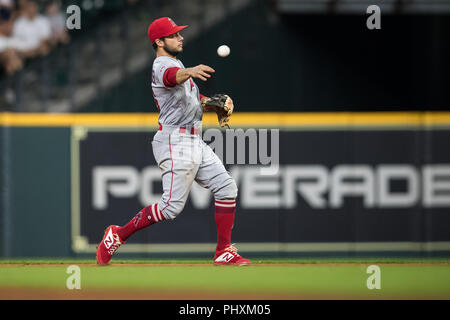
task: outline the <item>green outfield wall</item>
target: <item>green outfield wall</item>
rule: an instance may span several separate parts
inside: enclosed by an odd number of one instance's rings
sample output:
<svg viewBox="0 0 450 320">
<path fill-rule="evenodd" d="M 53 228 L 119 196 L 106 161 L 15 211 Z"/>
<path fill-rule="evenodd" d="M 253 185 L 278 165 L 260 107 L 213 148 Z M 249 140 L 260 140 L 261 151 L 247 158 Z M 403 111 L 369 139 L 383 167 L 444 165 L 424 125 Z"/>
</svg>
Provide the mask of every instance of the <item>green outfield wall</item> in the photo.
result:
<svg viewBox="0 0 450 320">
<path fill-rule="evenodd" d="M 2 252 L 4 256 L 70 256 L 70 246 L 67 241 L 70 230 L 69 218 L 70 206 L 70 135 L 70 128 L 64 127 L 2 127 L 2 228 L 3 241 Z"/>
<path fill-rule="evenodd" d="M 449 255 L 450 248 L 450 152 L 447 146 L 450 138 L 450 113 L 428 112 L 401 112 L 397 113 L 244 113 L 233 115 L 232 128 L 279 130 L 280 170 L 271 177 L 261 177 L 251 165 L 227 165 L 237 181 L 239 189 L 237 215 L 233 236 L 241 251 L 262 255 L 343 255 L 352 256 L 366 254 Z M 0 188 L 0 257 L 49 257 L 94 256 L 96 246 L 107 224 L 125 224 L 146 202 L 140 187 L 134 195 L 121 196 L 107 193 L 107 206 L 100 208 L 95 205 L 94 169 L 106 166 L 113 169 L 122 166 L 129 166 L 143 182 L 153 185 L 151 197 L 160 193 L 160 181 L 144 179 L 156 168 L 149 142 L 157 128 L 157 114 L 18 114 L 2 113 L 0 117 Z M 129 240 L 119 254 L 153 256 L 163 254 L 188 254 L 208 255 L 214 249 L 215 235 L 213 208 L 202 190 L 194 190 L 182 215 L 173 221 L 153 226 L 151 232 L 143 232 Z M 217 128 L 217 118 L 213 113 L 204 116 L 204 129 Z"/>
</svg>

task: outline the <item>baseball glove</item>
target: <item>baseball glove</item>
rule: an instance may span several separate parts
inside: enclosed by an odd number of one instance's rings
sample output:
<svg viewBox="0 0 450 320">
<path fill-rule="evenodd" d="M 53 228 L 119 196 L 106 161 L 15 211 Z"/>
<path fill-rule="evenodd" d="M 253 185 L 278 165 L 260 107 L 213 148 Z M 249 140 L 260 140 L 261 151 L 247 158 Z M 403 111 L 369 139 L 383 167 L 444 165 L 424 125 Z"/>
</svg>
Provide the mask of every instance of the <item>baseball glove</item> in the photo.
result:
<svg viewBox="0 0 450 320">
<path fill-rule="evenodd" d="M 233 101 L 228 95 L 224 94 L 217 94 L 212 97 L 202 102 L 202 107 L 204 111 L 214 110 L 218 117 L 219 126 L 223 127 L 228 126 L 228 122 L 233 112 L 234 108 Z"/>
</svg>

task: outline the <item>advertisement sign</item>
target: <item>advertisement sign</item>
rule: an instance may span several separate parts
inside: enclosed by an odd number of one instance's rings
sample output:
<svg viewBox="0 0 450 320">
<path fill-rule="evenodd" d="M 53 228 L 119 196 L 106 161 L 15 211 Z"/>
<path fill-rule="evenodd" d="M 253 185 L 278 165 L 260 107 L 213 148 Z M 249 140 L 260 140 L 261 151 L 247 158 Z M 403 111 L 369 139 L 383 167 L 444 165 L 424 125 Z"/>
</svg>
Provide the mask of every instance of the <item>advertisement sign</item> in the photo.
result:
<svg viewBox="0 0 450 320">
<path fill-rule="evenodd" d="M 203 137 L 222 159 L 239 188 L 232 240 L 242 249 L 250 251 L 373 251 L 450 250 L 450 165 L 450 130 L 392 129 L 271 130 L 265 131 L 250 129 L 241 131 L 245 147 L 239 144 L 239 135 L 231 131 L 203 131 Z M 77 252 L 93 252 L 103 235 L 103 229 L 112 224 L 123 225 L 144 207 L 158 201 L 162 194 L 161 175 L 150 146 L 155 130 L 99 129 L 73 127 L 72 144 L 72 227 L 73 249 Z M 120 252 L 205 252 L 213 249 L 216 241 L 213 194 L 194 183 L 184 210 L 175 220 L 154 225 L 133 235 Z M 273 170 L 268 170 L 267 160 L 269 153 Z M 217 132 L 222 136 L 217 140 Z M 223 148 L 218 145 L 219 139 Z"/>
</svg>

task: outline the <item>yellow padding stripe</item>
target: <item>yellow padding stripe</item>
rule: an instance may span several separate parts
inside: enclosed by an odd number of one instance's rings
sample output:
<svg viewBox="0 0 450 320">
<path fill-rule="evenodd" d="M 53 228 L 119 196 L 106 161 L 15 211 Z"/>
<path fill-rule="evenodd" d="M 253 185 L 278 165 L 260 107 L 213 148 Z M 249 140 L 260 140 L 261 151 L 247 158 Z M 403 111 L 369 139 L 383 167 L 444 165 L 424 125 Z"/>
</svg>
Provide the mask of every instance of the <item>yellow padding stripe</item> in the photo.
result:
<svg viewBox="0 0 450 320">
<path fill-rule="evenodd" d="M 359 126 L 429 126 L 450 125 L 450 112 L 360 112 L 306 113 L 242 113 L 236 112 L 231 119 L 229 124 L 233 127 L 278 127 L 282 128 L 289 127 L 336 127 Z M 106 127 L 110 126 L 119 127 L 158 127 L 158 113 L 146 113 L 82 114 L 61 114 L 41 113 L 37 114 L 27 113 L 20 114 L 16 113 L 0 113 L 0 125 L 5 126 L 93 126 Z M 217 126 L 217 116 L 213 113 L 204 114 L 203 121 L 204 126 Z"/>
</svg>

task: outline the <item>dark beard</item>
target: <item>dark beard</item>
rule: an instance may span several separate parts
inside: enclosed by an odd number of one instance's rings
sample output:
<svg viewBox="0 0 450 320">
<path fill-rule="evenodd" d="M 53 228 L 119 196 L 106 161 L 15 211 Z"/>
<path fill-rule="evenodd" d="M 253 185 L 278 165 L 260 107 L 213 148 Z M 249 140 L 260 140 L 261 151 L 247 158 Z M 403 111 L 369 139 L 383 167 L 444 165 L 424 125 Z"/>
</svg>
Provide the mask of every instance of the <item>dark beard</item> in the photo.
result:
<svg viewBox="0 0 450 320">
<path fill-rule="evenodd" d="M 169 47 L 168 49 L 166 45 L 164 45 L 164 50 L 169 54 L 172 56 L 177 57 L 177 56 L 180 52 L 181 51 L 170 50 Z"/>
</svg>

